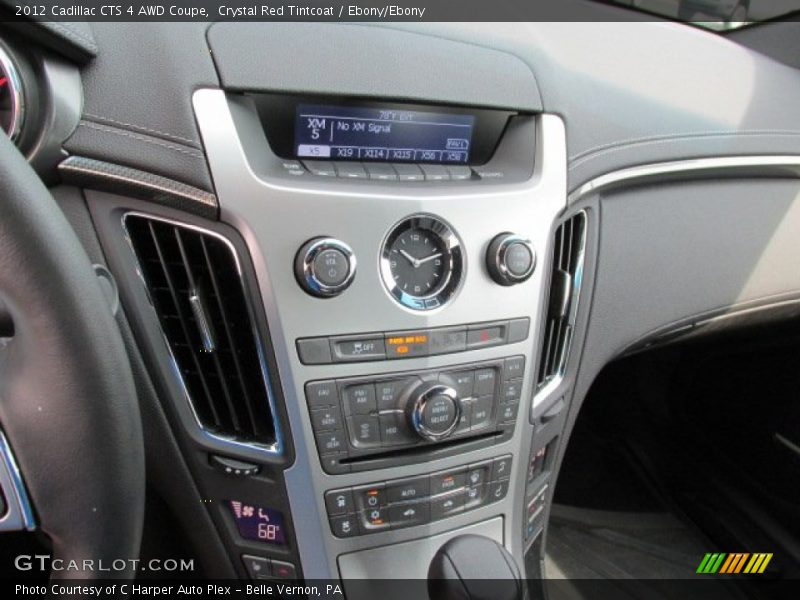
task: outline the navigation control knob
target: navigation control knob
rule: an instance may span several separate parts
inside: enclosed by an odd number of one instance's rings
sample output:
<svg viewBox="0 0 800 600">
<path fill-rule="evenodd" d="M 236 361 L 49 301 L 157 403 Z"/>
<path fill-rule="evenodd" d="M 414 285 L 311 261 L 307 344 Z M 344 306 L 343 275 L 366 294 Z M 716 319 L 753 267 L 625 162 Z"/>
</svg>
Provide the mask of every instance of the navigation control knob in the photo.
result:
<svg viewBox="0 0 800 600">
<path fill-rule="evenodd" d="M 423 384 L 420 389 L 412 394 L 407 411 L 410 424 L 413 430 L 425 440 L 436 441 L 446 438 L 455 430 L 461 417 L 461 403 L 455 390 L 449 386 L 438 384 Z"/>
<path fill-rule="evenodd" d="M 524 282 L 531 276 L 534 271 L 536 262 L 536 254 L 531 241 L 514 234 L 506 232 L 498 235 L 491 242 L 487 251 L 486 262 L 488 270 L 492 278 L 498 283 L 505 286 L 509 286 Z"/>
<path fill-rule="evenodd" d="M 309 241 L 301 247 L 296 256 L 294 268 L 297 280 L 303 289 L 309 294 L 320 297 L 333 297 L 338 295 L 348 288 L 354 278 L 356 270 L 356 258 L 351 248 L 345 243 L 337 239 L 325 237 L 318 237 Z"/>
</svg>

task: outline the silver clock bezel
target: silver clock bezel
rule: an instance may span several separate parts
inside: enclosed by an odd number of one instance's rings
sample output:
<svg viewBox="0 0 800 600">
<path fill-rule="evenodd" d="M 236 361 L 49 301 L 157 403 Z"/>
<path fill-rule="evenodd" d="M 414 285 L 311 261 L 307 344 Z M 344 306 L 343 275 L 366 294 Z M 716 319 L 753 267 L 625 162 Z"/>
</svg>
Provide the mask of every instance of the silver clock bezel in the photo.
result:
<svg viewBox="0 0 800 600">
<path fill-rule="evenodd" d="M 416 311 L 428 311 L 440 308 L 449 302 L 461 285 L 465 271 L 465 260 L 462 243 L 452 227 L 441 218 L 428 214 L 416 214 L 404 218 L 390 228 L 382 243 L 379 268 L 383 284 L 390 297 L 404 307 Z M 426 230 L 440 237 L 447 252 L 448 272 L 438 287 L 431 293 L 421 296 L 406 293 L 395 281 L 391 268 L 391 247 L 398 237 L 410 229 L 421 229 Z"/>
</svg>

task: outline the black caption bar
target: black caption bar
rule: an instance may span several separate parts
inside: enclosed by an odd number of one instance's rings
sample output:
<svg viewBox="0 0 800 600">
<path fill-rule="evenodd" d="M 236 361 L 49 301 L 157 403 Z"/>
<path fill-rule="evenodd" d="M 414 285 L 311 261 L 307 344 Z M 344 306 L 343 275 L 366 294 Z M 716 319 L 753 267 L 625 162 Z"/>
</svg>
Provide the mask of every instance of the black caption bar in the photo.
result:
<svg viewBox="0 0 800 600">
<path fill-rule="evenodd" d="M 658 19 L 644 5 L 626 0 L 483 0 L 301 0 L 294 2 L 251 0 L 174 0 L 166 2 L 132 2 L 108 0 L 0 0 L 3 10 L 0 21 L 122 21 L 140 22 L 155 21 L 294 21 L 387 22 L 514 21 L 554 22 L 559 21 L 644 21 Z M 659 17 L 678 20 L 690 20 L 678 10 L 683 0 L 673 0 L 675 11 L 660 12 Z M 723 21 L 724 17 L 711 12 L 701 16 L 704 21 Z M 627 5 L 636 5 L 636 10 L 627 9 Z"/>
</svg>

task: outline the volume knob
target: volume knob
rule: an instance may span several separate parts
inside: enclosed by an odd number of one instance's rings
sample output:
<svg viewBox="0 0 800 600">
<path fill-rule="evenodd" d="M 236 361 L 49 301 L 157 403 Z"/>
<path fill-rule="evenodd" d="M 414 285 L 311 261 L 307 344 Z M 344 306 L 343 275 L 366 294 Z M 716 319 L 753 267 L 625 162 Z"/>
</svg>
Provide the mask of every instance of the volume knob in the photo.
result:
<svg viewBox="0 0 800 600">
<path fill-rule="evenodd" d="M 334 238 L 318 237 L 309 241 L 300 248 L 295 259 L 295 275 L 298 282 L 307 293 L 320 297 L 331 297 L 339 295 L 352 283 L 356 270 L 356 258 L 351 248 L 345 243 Z"/>
<path fill-rule="evenodd" d="M 531 241 L 511 233 L 502 233 L 494 238 L 488 247 L 486 259 L 487 269 L 494 280 L 501 285 L 508 286 L 524 282 L 531 276 L 534 271 L 536 262 L 536 254 Z"/>
<path fill-rule="evenodd" d="M 438 384 L 423 384 L 422 391 L 413 394 L 408 407 L 408 416 L 411 427 L 421 437 L 426 440 L 433 441 L 441 440 L 451 435 L 456 428 L 461 417 L 461 403 L 455 390 L 449 386 Z"/>
</svg>

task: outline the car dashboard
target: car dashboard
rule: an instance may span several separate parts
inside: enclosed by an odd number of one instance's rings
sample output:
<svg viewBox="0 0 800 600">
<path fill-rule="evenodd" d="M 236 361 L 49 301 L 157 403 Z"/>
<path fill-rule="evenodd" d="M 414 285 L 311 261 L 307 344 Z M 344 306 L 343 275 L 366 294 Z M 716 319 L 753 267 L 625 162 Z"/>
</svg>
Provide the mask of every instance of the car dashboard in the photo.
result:
<svg viewBox="0 0 800 600">
<path fill-rule="evenodd" d="M 795 258 L 800 231 L 800 80 L 793 68 L 714 34 L 673 23 L 520 24 L 98 23 L 41 28 L 32 44 L 23 28 L 0 36 L 23 79 L 26 121 L 11 119 L 15 137 L 53 193 L 95 262 L 104 266 L 121 308 L 118 316 L 132 362 L 145 424 L 148 477 L 197 551 L 210 577 L 286 580 L 340 580 L 425 579 L 430 559 L 444 541 L 473 532 L 502 543 L 533 578 L 540 575 L 553 490 L 571 428 L 589 387 L 605 364 L 632 352 L 754 319 L 775 320 L 797 309 L 800 280 Z"/>
</svg>

